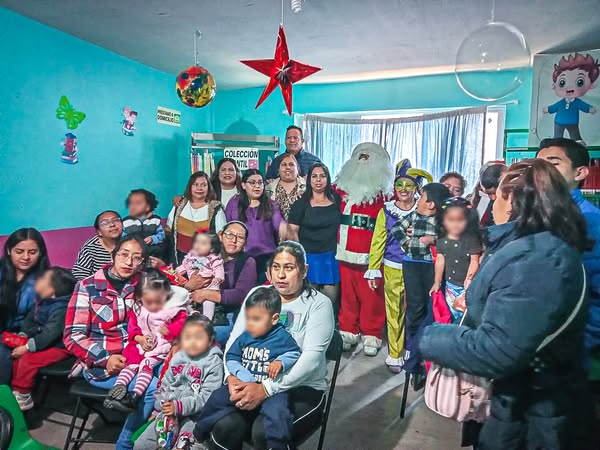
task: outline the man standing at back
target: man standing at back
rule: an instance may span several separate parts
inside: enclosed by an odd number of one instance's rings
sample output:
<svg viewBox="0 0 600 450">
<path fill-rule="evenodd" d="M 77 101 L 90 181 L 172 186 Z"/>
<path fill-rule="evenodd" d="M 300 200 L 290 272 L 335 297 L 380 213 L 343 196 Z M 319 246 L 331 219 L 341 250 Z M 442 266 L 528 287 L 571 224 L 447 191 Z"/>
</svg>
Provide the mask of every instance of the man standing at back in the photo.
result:
<svg viewBox="0 0 600 450">
<path fill-rule="evenodd" d="M 286 129 L 285 145 L 286 147 L 285 153 L 278 155 L 272 162 L 266 174 L 266 179 L 269 181 L 279 177 L 279 167 L 282 159 L 285 154 L 290 154 L 294 155 L 298 163 L 298 168 L 299 176 L 305 177 L 312 166 L 322 161 L 316 156 L 303 150 L 304 141 L 302 129 L 296 126 L 292 125 Z"/>
</svg>

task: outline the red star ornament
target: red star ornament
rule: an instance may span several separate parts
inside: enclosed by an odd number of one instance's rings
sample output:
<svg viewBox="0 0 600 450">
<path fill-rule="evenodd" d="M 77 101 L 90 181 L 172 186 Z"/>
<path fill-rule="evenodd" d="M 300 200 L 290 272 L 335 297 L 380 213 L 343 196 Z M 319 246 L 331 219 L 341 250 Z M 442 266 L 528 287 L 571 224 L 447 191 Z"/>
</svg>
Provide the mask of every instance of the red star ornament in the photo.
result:
<svg viewBox="0 0 600 450">
<path fill-rule="evenodd" d="M 312 66 L 290 59 L 283 25 L 280 25 L 274 57 L 273 59 L 252 60 L 239 61 L 244 64 L 261 73 L 269 77 L 270 79 L 255 107 L 256 110 L 263 102 L 275 89 L 279 85 L 281 89 L 285 104 L 289 115 L 292 116 L 292 85 L 297 82 L 321 70 L 321 68 Z"/>
</svg>

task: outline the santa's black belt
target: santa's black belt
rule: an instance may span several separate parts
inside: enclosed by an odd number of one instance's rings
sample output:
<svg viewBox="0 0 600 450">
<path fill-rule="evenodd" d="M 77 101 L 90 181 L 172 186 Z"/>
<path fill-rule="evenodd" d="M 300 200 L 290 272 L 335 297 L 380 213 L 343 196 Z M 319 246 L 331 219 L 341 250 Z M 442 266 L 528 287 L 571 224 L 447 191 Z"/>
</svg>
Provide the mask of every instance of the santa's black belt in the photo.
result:
<svg viewBox="0 0 600 450">
<path fill-rule="evenodd" d="M 352 215 L 343 214 L 341 220 L 341 224 L 349 226 L 355 228 L 373 231 L 375 227 L 376 219 L 364 214 L 350 214 Z"/>
</svg>

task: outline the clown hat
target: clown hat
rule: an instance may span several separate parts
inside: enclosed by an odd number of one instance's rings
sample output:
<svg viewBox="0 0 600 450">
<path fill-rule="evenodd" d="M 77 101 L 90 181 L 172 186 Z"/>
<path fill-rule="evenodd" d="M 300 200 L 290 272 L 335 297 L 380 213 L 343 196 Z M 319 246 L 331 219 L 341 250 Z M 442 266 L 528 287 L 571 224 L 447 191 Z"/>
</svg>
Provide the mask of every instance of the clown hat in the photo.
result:
<svg viewBox="0 0 600 450">
<path fill-rule="evenodd" d="M 401 178 L 405 178 L 411 180 L 420 188 L 423 186 L 424 182 L 431 183 L 433 179 L 432 175 L 426 171 L 421 169 L 412 168 L 409 159 L 402 159 L 396 166 L 395 181 Z"/>
</svg>

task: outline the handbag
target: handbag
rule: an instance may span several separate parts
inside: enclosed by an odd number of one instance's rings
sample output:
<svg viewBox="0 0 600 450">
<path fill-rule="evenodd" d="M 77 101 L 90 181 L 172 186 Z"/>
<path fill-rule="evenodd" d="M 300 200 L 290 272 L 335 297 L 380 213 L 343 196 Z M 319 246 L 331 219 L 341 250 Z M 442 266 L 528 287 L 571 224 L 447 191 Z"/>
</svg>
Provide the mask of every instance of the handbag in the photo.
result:
<svg viewBox="0 0 600 450">
<path fill-rule="evenodd" d="M 436 363 L 432 363 L 426 379 L 424 398 L 426 404 L 431 410 L 444 417 L 461 422 L 470 420 L 483 423 L 490 414 L 490 405 L 492 381 L 484 377 L 458 372 L 452 369 L 443 367 Z M 584 301 L 587 288 L 587 282 L 583 265 L 581 270 L 584 270 L 583 287 L 578 303 L 562 326 L 552 334 L 546 337 L 538 347 L 535 353 L 538 353 L 566 329 L 576 317 Z M 462 325 L 467 312 L 466 310 L 459 325 Z"/>
<path fill-rule="evenodd" d="M 436 292 L 432 293 L 432 310 L 435 323 L 448 324 L 452 323 L 452 316 L 445 299 L 443 292 L 440 289 Z"/>
</svg>

